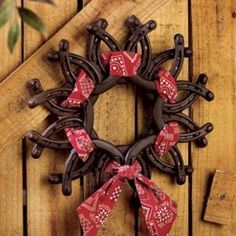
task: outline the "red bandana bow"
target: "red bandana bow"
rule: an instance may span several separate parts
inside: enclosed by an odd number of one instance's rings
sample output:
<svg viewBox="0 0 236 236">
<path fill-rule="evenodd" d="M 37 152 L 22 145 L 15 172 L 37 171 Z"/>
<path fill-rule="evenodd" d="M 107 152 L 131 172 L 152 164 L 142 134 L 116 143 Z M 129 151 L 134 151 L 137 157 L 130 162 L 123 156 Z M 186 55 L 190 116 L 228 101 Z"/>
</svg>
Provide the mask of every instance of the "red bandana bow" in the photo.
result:
<svg viewBox="0 0 236 236">
<path fill-rule="evenodd" d="M 94 88 L 94 83 L 89 77 L 83 70 L 81 70 L 77 77 L 74 89 L 73 90 L 66 100 L 61 103 L 61 106 L 64 107 L 73 108 L 80 107 L 83 102 L 86 101 L 89 96 L 93 90 Z M 86 130 L 85 129 L 71 128 L 66 128 L 65 131 L 68 139 L 80 158 L 85 162 L 88 158 L 90 153 L 93 151 L 93 147 L 92 142 Z"/>
<path fill-rule="evenodd" d="M 101 55 L 102 63 L 105 65 L 109 65 L 110 75 L 110 76 L 114 76 L 125 77 L 134 76 L 137 74 L 137 70 L 140 65 L 141 61 L 141 57 L 140 54 L 132 52 L 124 51 L 114 51 L 112 52 L 106 52 Z"/>
<path fill-rule="evenodd" d="M 171 123 L 166 124 L 159 134 L 157 135 L 155 143 L 155 151 L 158 156 L 161 156 L 167 153 L 170 148 L 176 144 L 179 138 L 180 131 L 179 128 L 178 123 L 174 122 L 169 122 Z M 175 103 L 175 99 L 177 95 L 177 88 L 175 80 L 169 72 L 163 69 L 162 69 L 158 71 L 158 80 L 155 80 L 155 85 L 158 92 L 160 96 L 163 100 L 165 102 Z"/>
<path fill-rule="evenodd" d="M 133 179 L 135 184 L 140 202 L 147 226 L 152 235 L 164 236 L 168 234 L 176 217 L 176 212 L 177 206 L 174 201 L 151 181 L 140 173 L 141 171 L 141 166 L 137 161 L 131 166 L 126 165 L 124 166 L 115 165 L 115 169 L 117 173 L 98 190 L 93 194 L 78 207 L 77 210 L 83 230 L 85 236 L 95 236 L 100 227 L 107 219 L 115 205 L 121 191 L 122 191 L 122 187 L 126 179 Z"/>
</svg>

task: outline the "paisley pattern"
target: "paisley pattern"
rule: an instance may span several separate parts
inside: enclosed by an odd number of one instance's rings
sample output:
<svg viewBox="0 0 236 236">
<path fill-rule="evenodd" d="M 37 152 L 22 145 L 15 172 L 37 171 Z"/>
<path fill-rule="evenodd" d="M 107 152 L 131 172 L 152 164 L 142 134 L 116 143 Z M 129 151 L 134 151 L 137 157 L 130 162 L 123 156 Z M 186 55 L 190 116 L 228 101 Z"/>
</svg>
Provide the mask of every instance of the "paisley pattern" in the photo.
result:
<svg viewBox="0 0 236 236">
<path fill-rule="evenodd" d="M 66 100 L 61 103 L 61 106 L 64 107 L 71 108 L 75 108 L 80 107 L 82 103 L 86 101 L 92 92 L 94 88 L 94 83 L 89 77 L 83 70 L 81 70 L 77 77 L 74 89 L 73 90 Z M 68 139 L 72 146 L 76 151 L 79 157 L 80 158 L 85 162 L 86 162 L 89 156 L 89 155 L 93 150 L 92 140 L 90 138 L 86 130 L 85 129 L 71 128 L 66 128 L 65 131 Z"/>
<path fill-rule="evenodd" d="M 166 154 L 171 147 L 175 145 L 178 141 L 180 133 L 180 129 L 179 128 L 178 123 L 174 122 L 169 122 L 171 123 L 166 124 L 159 134 L 156 136 L 155 145 L 155 151 L 158 156 L 162 156 Z"/>
<path fill-rule="evenodd" d="M 180 130 L 177 122 L 171 122 L 167 124 L 166 124 L 161 131 L 156 137 L 155 144 L 155 151 L 158 156 L 162 156 L 166 154 L 171 147 L 175 145 L 178 141 L 179 140 Z M 177 88 L 175 80 L 171 74 L 167 71 L 163 69 L 160 69 L 157 74 L 158 79 L 156 80 L 155 81 L 155 85 L 158 92 L 160 96 L 163 100 L 164 102 L 175 103 L 175 99 L 177 95 Z"/>
<path fill-rule="evenodd" d="M 141 55 L 137 53 L 132 52 L 120 51 L 114 51 L 112 52 L 106 52 L 102 54 L 101 55 L 101 59 L 103 64 L 109 66 L 109 68 L 110 76 L 129 77 L 134 76 L 137 74 L 137 70 L 140 65 L 141 61 Z"/>
<path fill-rule="evenodd" d="M 126 180 L 134 180 L 135 185 L 141 205 L 143 214 L 144 214 L 146 223 L 149 230 L 152 235 L 165 236 L 168 234 L 176 217 L 177 206 L 174 201 L 151 181 L 140 173 L 141 171 L 141 167 L 137 160 L 132 166 L 127 165 L 121 166 L 118 163 L 114 162 L 114 170 L 116 174 L 77 208 L 77 211 L 83 230 L 85 236 L 95 236 L 102 224 L 104 224 L 113 209 Z"/>
<path fill-rule="evenodd" d="M 74 89 L 73 90 L 66 100 L 61 103 L 62 108 L 63 107 L 72 108 L 80 107 L 81 104 L 86 101 L 92 92 L 95 86 L 93 80 L 91 80 L 87 74 L 82 70 L 81 70 L 77 77 Z"/>
<path fill-rule="evenodd" d="M 177 95 L 177 89 L 176 82 L 172 75 L 167 71 L 163 69 L 160 69 L 157 74 L 157 80 L 155 80 L 155 85 L 157 90 L 159 94 L 165 103 L 166 102 L 175 103 L 175 99 Z"/>
<path fill-rule="evenodd" d="M 90 153 L 94 150 L 91 138 L 90 137 L 85 129 L 70 128 L 66 128 L 65 131 L 68 138 L 68 139 L 80 158 L 85 162 L 86 162 L 88 158 Z"/>
</svg>

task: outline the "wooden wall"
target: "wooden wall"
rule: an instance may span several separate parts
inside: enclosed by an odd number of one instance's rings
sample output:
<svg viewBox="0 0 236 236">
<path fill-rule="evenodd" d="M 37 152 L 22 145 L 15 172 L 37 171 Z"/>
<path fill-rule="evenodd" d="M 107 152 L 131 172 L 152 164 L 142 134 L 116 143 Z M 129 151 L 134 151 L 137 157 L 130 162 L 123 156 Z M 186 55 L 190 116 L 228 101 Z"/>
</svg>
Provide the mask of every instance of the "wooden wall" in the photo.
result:
<svg viewBox="0 0 236 236">
<path fill-rule="evenodd" d="M 28 109 L 27 102 L 29 96 L 25 88 L 26 81 L 36 77 L 40 79 L 45 88 L 55 87 L 62 78 L 59 68 L 52 68 L 51 64 L 43 60 L 46 53 L 52 49 L 56 49 L 60 38 L 67 38 L 71 43 L 71 50 L 83 55 L 87 37 L 83 33 L 86 24 L 101 16 L 107 18 L 110 25 L 108 29 L 120 41 L 124 40 L 126 32 L 123 28 L 123 19 L 132 14 L 137 15 L 143 21 L 150 19 L 156 20 L 158 25 L 157 30 L 150 35 L 154 53 L 173 47 L 173 34 L 180 33 L 184 34 L 186 45 L 193 47 L 193 57 L 190 61 L 186 61 L 180 77 L 186 80 L 195 80 L 198 74 L 203 72 L 208 74 L 209 78 L 208 86 L 216 95 L 214 102 L 209 103 L 202 100 L 193 105 L 192 116 L 200 125 L 210 120 L 214 125 L 216 130 L 209 136 L 209 146 L 204 149 L 197 148 L 193 145 L 181 145 L 181 150 L 186 162 L 191 162 L 195 169 L 194 174 L 184 186 L 177 186 L 169 176 L 158 171 L 154 171 L 152 178 L 160 187 L 171 195 L 178 203 L 178 216 L 170 235 L 175 236 L 185 235 L 206 236 L 210 235 L 225 236 L 236 235 L 236 207 L 233 211 L 233 222 L 228 226 L 221 226 L 201 221 L 208 190 L 208 186 L 215 168 L 227 169 L 236 172 L 236 161 L 235 157 L 236 149 L 235 120 L 236 59 L 236 31 L 236 0 L 194 0 L 190 1 L 182 0 L 139 0 L 135 2 L 131 0 L 92 0 L 87 6 L 88 1 L 65 1 L 55 0 L 57 8 L 49 5 L 41 4 L 28 0 L 23 0 L 18 3 L 36 11 L 48 26 L 49 30 L 49 40 L 44 46 L 37 50 L 45 41 L 36 31 L 22 24 L 22 36 L 16 47 L 13 56 L 7 51 L 6 42 L 9 23 L 1 29 L 0 46 L 1 51 L 0 82 L 0 93 L 4 95 L 0 100 L 0 154 L 0 235 L 80 235 L 81 231 L 75 210 L 78 205 L 89 193 L 89 178 L 83 182 L 77 181 L 73 184 L 73 194 L 69 198 L 62 195 L 60 185 L 52 186 L 47 183 L 46 178 L 49 173 L 61 171 L 65 158 L 63 154 L 47 150 L 40 159 L 35 160 L 30 157 L 31 144 L 23 137 L 30 129 L 43 130 L 48 124 L 46 111 L 40 108 L 32 110 Z M 100 97 L 95 108 L 95 127 L 100 137 L 109 140 L 115 144 L 133 143 L 136 134 L 144 131 L 147 118 L 144 113 L 142 99 L 136 97 L 132 86 L 121 85 L 114 88 Z M 134 211 L 131 202 L 133 198 L 133 193 L 127 184 L 111 217 L 98 235 L 148 235 L 142 215 Z M 28 58 L 26 62 L 8 77 L 11 72 Z M 87 5 L 81 12 L 76 15 L 83 5 Z M 134 118 L 138 113 L 138 119 Z"/>
</svg>

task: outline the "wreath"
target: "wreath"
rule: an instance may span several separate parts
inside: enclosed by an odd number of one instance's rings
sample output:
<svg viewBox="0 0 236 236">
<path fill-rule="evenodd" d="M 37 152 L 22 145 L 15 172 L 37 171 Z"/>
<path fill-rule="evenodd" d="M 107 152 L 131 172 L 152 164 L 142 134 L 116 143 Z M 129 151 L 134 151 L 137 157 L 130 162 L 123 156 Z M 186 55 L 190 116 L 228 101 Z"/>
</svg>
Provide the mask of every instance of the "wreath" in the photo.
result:
<svg viewBox="0 0 236 236">
<path fill-rule="evenodd" d="M 213 130 L 213 125 L 208 123 L 200 127 L 189 117 L 181 112 L 193 104 L 199 96 L 211 101 L 214 97 L 213 93 L 206 88 L 207 77 L 204 73 L 199 76 L 196 83 L 185 81 L 177 81 L 185 58 L 191 57 L 191 50 L 184 47 L 184 38 L 180 33 L 174 36 L 175 48 L 163 52 L 153 57 L 152 48 L 147 34 L 156 28 L 156 22 L 151 20 L 143 25 L 136 16 L 131 16 L 126 20 L 126 25 L 129 29 L 129 34 L 124 45 L 120 45 L 106 30 L 108 24 L 105 19 L 100 19 L 94 23 L 87 26 L 90 37 L 88 44 L 86 58 L 69 52 L 69 41 L 62 39 L 59 44 L 59 51 L 49 52 L 48 59 L 53 62 L 59 62 L 66 81 L 62 87 L 44 91 L 39 80 L 35 79 L 29 82 L 28 87 L 33 96 L 29 99 L 29 107 L 33 108 L 41 104 L 55 116 L 56 120 L 41 134 L 36 131 L 32 131 L 28 134 L 28 138 L 35 143 L 32 150 L 32 158 L 39 158 L 45 147 L 53 149 L 70 150 L 63 173 L 51 174 L 48 179 L 51 184 L 62 183 L 62 191 L 64 195 L 70 195 L 72 191 L 72 181 L 81 177 L 93 170 L 95 174 L 96 191 L 84 202 L 77 209 L 81 224 L 85 235 L 94 235 L 110 214 L 121 192 L 123 184 L 127 179 L 137 193 L 139 202 L 144 214 L 147 226 L 152 235 L 166 235 L 169 231 L 176 216 L 176 203 L 165 193 L 150 180 L 151 172 L 151 167 L 157 168 L 164 172 L 176 176 L 177 184 L 184 184 L 187 176 L 193 172 L 193 166 L 185 165 L 177 144 L 181 142 L 194 142 L 200 147 L 205 147 L 207 143 L 206 135 Z M 116 146 L 106 140 L 101 140 L 93 127 L 94 117 L 93 107 L 99 95 L 107 91 L 116 85 L 125 83 L 131 83 L 143 89 L 152 109 L 152 125 L 147 133 L 130 145 L 125 145 Z M 162 63 L 173 59 L 172 65 L 169 71 L 162 68 Z M 163 155 L 169 153 L 173 160 L 173 164 L 164 162 Z M 102 42 L 106 44 L 110 51 L 101 53 L 100 47 Z M 185 96 L 177 101 L 177 93 L 181 90 L 185 91 Z M 66 133 L 66 139 L 55 138 L 62 131 Z M 180 126 L 186 129 L 185 133 L 180 131 Z"/>
</svg>

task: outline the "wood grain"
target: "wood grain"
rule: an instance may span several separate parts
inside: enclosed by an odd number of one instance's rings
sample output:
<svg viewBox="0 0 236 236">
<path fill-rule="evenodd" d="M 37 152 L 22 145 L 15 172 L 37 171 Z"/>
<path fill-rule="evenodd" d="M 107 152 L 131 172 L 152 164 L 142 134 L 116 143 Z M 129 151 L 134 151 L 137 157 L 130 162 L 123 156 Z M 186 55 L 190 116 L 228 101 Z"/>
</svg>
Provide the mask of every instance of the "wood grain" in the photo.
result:
<svg viewBox="0 0 236 236">
<path fill-rule="evenodd" d="M 176 33 L 180 33 L 184 36 L 185 40 L 185 45 L 188 46 L 188 5 L 186 1 L 170 1 L 158 9 L 154 18 L 152 17 L 157 23 L 157 28 L 154 32 L 150 33 L 150 37 L 153 49 L 153 54 L 159 53 L 164 50 L 166 50 L 174 47 L 173 37 Z M 152 176 L 152 180 L 166 192 L 174 200 L 175 200 L 178 206 L 178 215 L 173 227 L 169 235 L 188 235 L 188 178 L 185 185 L 181 186 L 177 185 L 175 181 L 172 177 L 167 174 L 163 173 L 159 170 L 154 170 Z M 152 115 L 147 109 L 147 103 L 151 101 L 146 100 L 141 97 L 139 99 L 139 134 L 145 133 L 150 124 L 150 118 Z M 140 209 L 140 214 L 139 231 L 140 235 L 150 235 L 147 231 L 145 223 Z M 188 80 L 188 60 L 186 59 L 181 73 L 178 79 L 181 80 Z M 184 159 L 184 161 L 187 165 L 188 161 L 188 144 L 179 145 L 179 147 Z M 170 69 L 170 63 L 165 64 L 166 69 Z M 175 15 L 175 17 L 169 17 L 169 15 Z"/>
<path fill-rule="evenodd" d="M 51 173 L 59 173 L 63 171 L 65 160 L 68 153 L 58 152 L 46 149 L 44 151 L 41 158 L 37 160 L 32 159 L 30 152 L 32 148 L 32 143 L 27 143 L 27 193 L 27 229 L 29 235 L 78 235 L 79 229 L 79 222 L 77 218 L 75 209 L 79 202 L 80 195 L 79 186 L 80 183 L 73 184 L 73 192 L 72 196 L 68 197 L 63 196 L 61 190 L 61 185 L 50 185 L 47 181 L 47 176 Z M 49 38 L 70 19 L 77 13 L 77 1 L 64 2 L 59 0 L 55 1 L 56 7 L 46 4 L 35 3 L 35 2 L 24 0 L 24 6 L 33 10 L 39 15 L 48 27 L 48 36 Z M 26 58 L 34 52 L 39 47 L 44 43 L 44 40 L 40 34 L 36 33 L 36 31 L 24 24 L 24 58 Z M 36 130 L 44 130 L 50 122 L 46 119 L 42 124 L 37 125 Z"/>
<path fill-rule="evenodd" d="M 25 7 L 34 10 L 41 18 L 47 27 L 47 34 L 46 38 L 30 27 L 26 23 L 24 26 L 24 58 L 26 59 L 49 39 L 70 20 L 76 15 L 77 11 L 77 2 L 80 2 L 75 0 L 64 2 L 57 0 L 54 1 L 56 6 L 34 2 L 34 1 L 25 0 L 24 3 Z"/>
<path fill-rule="evenodd" d="M 23 215 L 22 211 L 23 207 L 23 200 L 22 195 L 23 197 L 22 186 L 22 171 L 21 146 L 21 142 L 18 142 L 12 149 L 5 153 L 0 155 L 1 160 L 0 171 L 0 177 L 1 181 L 0 188 L 0 226 L 1 224 L 0 231 L 0 235 L 23 235 Z"/>
<path fill-rule="evenodd" d="M 236 1 L 215 1 L 193 0 L 192 3 L 193 56 L 193 74 L 195 79 L 200 72 L 208 73 L 209 79 L 208 86 L 215 94 L 214 102 L 210 103 L 202 100 L 194 104 L 193 117 L 200 125 L 210 120 L 214 125 L 215 129 L 209 137 L 209 143 L 206 149 L 193 148 L 192 157 L 195 170 L 193 177 L 193 229 L 194 235 L 223 236 L 236 235 L 236 210 L 234 210 L 233 223 L 228 226 L 220 226 L 202 221 L 204 207 L 208 193 L 208 187 L 215 169 L 222 169 L 235 171 L 236 167 L 236 161 L 235 157 L 236 149 L 236 135 L 234 131 L 236 127 L 235 118 L 235 97 L 236 79 L 235 75 L 236 65 L 236 31 L 236 21 L 235 17 L 236 5 Z"/>
<path fill-rule="evenodd" d="M 108 141 L 116 145 L 120 145 L 129 144 L 133 143 L 134 139 L 135 115 L 135 100 L 134 91 L 131 85 L 119 85 L 104 94 L 100 96 L 95 106 L 95 128 L 100 138 Z M 132 200 L 133 192 L 130 186 L 126 184 L 112 213 L 108 220 L 99 232 L 99 235 L 115 235 L 119 236 L 126 235 L 134 235 L 134 222 L 133 207 Z"/>
<path fill-rule="evenodd" d="M 11 150 L 0 154 L 0 158 L 1 162 L 0 167 L 0 229 L 0 235 L 23 235 L 23 216 L 22 211 L 23 207 L 22 192 L 22 176 L 21 141 L 17 141 L 14 145 Z M 14 13 L 12 17 L 8 23 L 1 29 L 0 34 L 1 34 L 0 41 L 0 49 L 1 53 L 0 60 L 0 81 L 3 81 L 21 62 L 21 41 L 20 39 L 15 47 L 14 54 L 10 53 L 7 46 L 7 41 L 8 33 L 10 26 L 17 14 Z M 6 102 L 3 96 L 2 95 L 1 101 Z M 6 93 L 6 91 L 2 94 L 3 95 Z"/>
<path fill-rule="evenodd" d="M 209 195 L 207 201 L 206 209 L 204 213 L 204 221 L 206 221 L 223 225 L 227 225 L 231 224 L 232 219 L 232 215 L 233 205 L 235 201 L 236 195 L 236 174 L 228 171 L 219 170 L 215 170 L 214 176 Z"/>
</svg>

